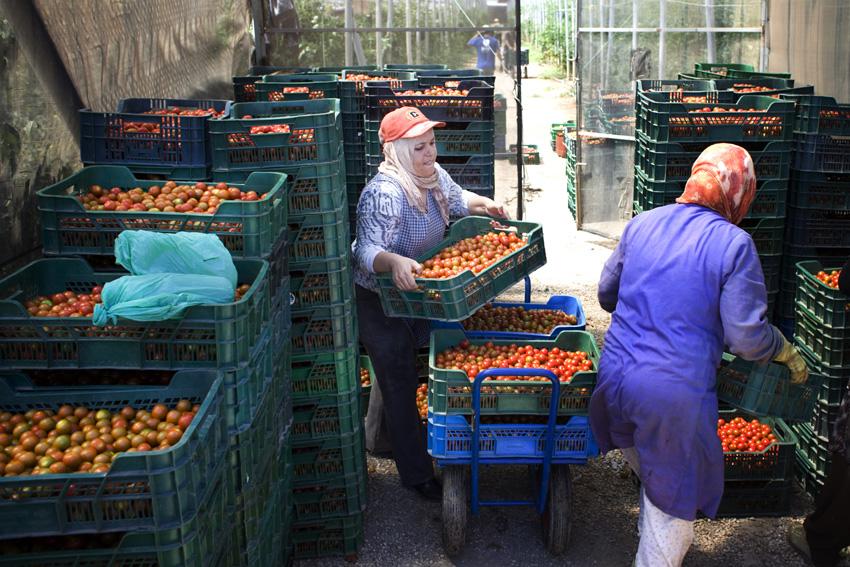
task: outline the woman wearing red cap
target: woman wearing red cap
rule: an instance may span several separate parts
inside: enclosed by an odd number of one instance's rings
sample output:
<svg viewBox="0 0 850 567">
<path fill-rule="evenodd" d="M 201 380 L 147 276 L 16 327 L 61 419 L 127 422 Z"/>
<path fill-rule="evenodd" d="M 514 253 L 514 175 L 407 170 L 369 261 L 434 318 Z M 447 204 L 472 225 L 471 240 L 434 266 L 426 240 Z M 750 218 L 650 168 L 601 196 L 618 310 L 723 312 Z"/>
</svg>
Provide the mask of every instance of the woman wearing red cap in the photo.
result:
<svg viewBox="0 0 850 567">
<path fill-rule="evenodd" d="M 462 189 L 436 161 L 437 152 L 433 129 L 446 124 L 430 120 L 416 107 L 402 107 L 387 114 L 381 122 L 379 137 L 383 145 L 384 160 L 378 168 L 378 173 L 364 188 L 358 203 L 356 239 L 352 245 L 355 291 L 360 339 L 369 354 L 375 373 L 365 428 L 367 449 L 374 453 L 391 451 L 403 485 L 429 500 L 441 500 L 442 488 L 435 478 L 431 457 L 427 454 L 426 431 L 415 404 L 418 379 L 416 364 L 417 349 L 428 341 L 430 324 L 426 319 L 395 318 L 386 316 L 381 306 L 374 273 L 392 273 L 394 283 L 401 290 L 416 289 L 414 273 L 421 273 L 423 267 L 413 259 L 442 241 L 451 216 L 475 215 L 509 219 L 506 209 L 490 199 Z"/>
<path fill-rule="evenodd" d="M 635 562 L 636 566 L 680 566 L 693 538 L 693 522 L 699 509 L 708 517 L 715 516 L 723 493 L 724 457 L 717 431 L 718 403 L 714 384 L 724 345 L 733 353 L 765 365 L 773 360 L 788 365 L 794 382 L 804 382 L 808 375 L 803 358 L 778 330 L 766 321 L 767 297 L 762 268 L 752 238 L 739 227 L 755 195 L 756 181 L 752 159 L 743 148 L 730 144 L 714 144 L 697 158 L 683 193 L 675 203 L 640 214 L 628 223 L 616 248 L 603 268 L 598 288 L 599 305 L 613 314 L 599 363 L 598 384 L 590 402 L 590 423 L 601 452 L 619 448 L 641 481 L 639 521 L 640 540 Z"/>
</svg>

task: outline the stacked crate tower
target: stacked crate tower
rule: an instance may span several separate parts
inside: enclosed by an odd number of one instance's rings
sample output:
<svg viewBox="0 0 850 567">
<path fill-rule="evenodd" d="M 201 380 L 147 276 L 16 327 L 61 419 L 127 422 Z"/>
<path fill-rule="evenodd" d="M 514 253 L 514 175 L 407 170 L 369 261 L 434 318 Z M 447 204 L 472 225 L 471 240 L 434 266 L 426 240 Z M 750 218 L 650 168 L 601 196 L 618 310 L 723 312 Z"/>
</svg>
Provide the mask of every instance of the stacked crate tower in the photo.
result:
<svg viewBox="0 0 850 567">
<path fill-rule="evenodd" d="M 454 71 L 421 71 L 419 75 L 417 92 L 424 93 L 420 95 L 410 93 L 410 89 L 403 89 L 381 84 L 367 84 L 365 103 L 366 162 L 369 179 L 375 175 L 383 158 L 378 135 L 381 121 L 387 113 L 402 106 L 416 106 L 431 120 L 446 122 L 446 126 L 434 129 L 439 163 L 462 188 L 490 198 L 494 197 L 494 87 L 486 82 L 488 77 L 473 76 L 465 77 Z M 451 94 L 436 94 L 436 88 L 447 93 L 448 89 L 469 91 L 466 96 L 455 96 Z"/>
<path fill-rule="evenodd" d="M 235 176 L 262 169 L 286 172 L 288 183 L 288 212 L 286 220 L 288 240 L 287 267 L 291 293 L 274 298 L 272 304 L 273 320 L 275 347 L 290 360 L 292 422 L 287 435 L 280 437 L 281 452 L 291 456 L 280 460 L 280 474 L 292 474 L 287 496 L 292 524 L 279 531 L 292 539 L 294 557 L 355 554 L 362 543 L 363 513 L 365 507 L 366 472 L 360 406 L 357 328 L 353 295 L 342 126 L 338 93 L 330 89 L 330 83 L 337 84 L 337 77 L 291 75 L 286 84 L 311 84 L 322 92 L 297 93 L 285 92 L 270 97 L 308 95 L 308 100 L 282 100 L 234 105 L 231 119 L 214 127 L 214 165 Z M 287 131 L 276 134 L 250 134 L 252 126 L 287 125 Z M 259 94 L 265 89 L 257 84 Z"/>
<path fill-rule="evenodd" d="M 746 216 L 739 226 L 752 236 L 761 262 L 768 294 L 768 320 L 772 319 L 772 313 L 778 293 L 787 188 L 789 175 L 795 103 L 771 97 L 739 93 L 731 90 L 715 91 L 709 81 L 639 81 L 636 100 L 635 153 L 635 172 L 634 187 L 635 214 L 674 202 L 681 195 L 690 176 L 693 163 L 703 150 L 715 143 L 733 143 L 746 149 L 753 159 L 757 182 L 756 195 Z"/>
<path fill-rule="evenodd" d="M 356 207 L 363 188 L 370 179 L 366 164 L 365 116 L 365 85 L 374 81 L 397 88 L 415 88 L 417 84 L 412 71 L 386 70 L 345 69 L 340 72 L 339 91 L 343 128 L 347 191 L 349 203 L 348 215 L 352 241 L 354 239 L 356 228 Z"/>
<path fill-rule="evenodd" d="M 286 252 L 285 202 L 285 174 L 263 172 L 227 186 L 268 196 L 251 201 L 221 202 L 214 214 L 96 208 L 86 194 L 106 187 L 116 203 L 170 187 L 165 180 L 174 181 L 174 192 L 211 185 L 210 115 L 229 115 L 231 102 L 160 99 L 124 99 L 115 113 L 81 110 L 81 160 L 86 167 L 67 178 L 38 192 L 45 257 L 7 278 L 4 312 L 14 320 L 0 339 L 2 369 L 31 372 L 37 385 L 60 386 L 61 390 L 2 394 L 6 410 L 35 403 L 44 409 L 66 403 L 117 412 L 126 405 L 148 410 L 157 400 L 170 406 L 182 397 L 199 406 L 192 428 L 171 448 L 120 455 L 105 473 L 83 475 L 56 474 L 57 490 L 41 494 L 29 511 L 13 498 L 4 501 L 15 506 L 2 514 L 9 519 L 20 515 L 14 526 L 4 525 L 4 538 L 52 536 L 47 552 L 20 554 L 20 565 L 65 563 L 69 557 L 86 562 L 132 562 L 166 565 L 243 565 L 283 561 L 285 540 L 262 543 L 277 527 L 270 521 L 281 517 L 262 513 L 267 504 L 256 497 L 265 479 L 276 477 L 279 434 L 277 408 L 287 400 L 287 374 L 276 371 L 273 361 L 270 303 L 273 292 L 288 294 L 288 276 L 274 278 L 272 268 Z M 68 290 L 84 295 L 126 274 L 115 265 L 114 244 L 121 232 L 140 229 L 172 233 L 188 231 L 217 235 L 232 256 L 237 273 L 237 295 L 231 303 L 191 306 L 175 319 L 143 322 L 119 317 L 116 327 L 94 327 L 91 316 L 42 319 L 33 327 L 27 312 L 15 317 L 16 306 L 32 297 Z M 249 437 L 273 442 L 266 459 L 240 442 Z M 69 552 L 54 539 L 83 540 L 82 551 Z M 103 390 L 74 390 L 75 383 L 103 385 Z M 6 493 L 30 489 L 13 483 L 3 487 Z M 24 518 L 38 519 L 38 526 L 28 525 Z"/>
<path fill-rule="evenodd" d="M 809 423 L 794 425 L 799 440 L 796 457 L 798 478 L 809 493 L 816 496 L 822 487 L 831 461 L 828 445 L 842 398 L 847 390 L 850 377 L 850 297 L 818 280 L 818 272 L 839 271 L 850 256 L 850 148 L 845 140 L 850 133 L 850 104 L 839 104 L 832 97 L 814 96 L 786 96 L 796 102 L 797 108 L 782 275 L 780 305 L 784 317 L 793 312 L 793 332 L 795 344 L 807 363 L 812 380 L 820 381 L 817 405 Z M 787 325 L 787 317 L 779 322 Z"/>
</svg>

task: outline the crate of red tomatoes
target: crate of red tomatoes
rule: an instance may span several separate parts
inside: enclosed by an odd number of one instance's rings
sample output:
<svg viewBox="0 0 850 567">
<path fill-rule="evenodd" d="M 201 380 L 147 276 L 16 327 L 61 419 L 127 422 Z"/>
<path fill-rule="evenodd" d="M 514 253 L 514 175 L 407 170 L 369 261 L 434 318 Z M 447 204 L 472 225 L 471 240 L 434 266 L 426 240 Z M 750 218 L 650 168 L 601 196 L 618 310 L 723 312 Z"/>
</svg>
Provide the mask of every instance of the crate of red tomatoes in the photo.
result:
<svg viewBox="0 0 850 567">
<path fill-rule="evenodd" d="M 829 329 L 846 329 L 850 327 L 850 318 L 847 314 L 850 307 L 850 298 L 838 289 L 838 278 L 841 272 L 841 267 L 825 267 L 817 260 L 797 262 L 797 283 L 795 300 L 797 305 L 804 308 L 819 322 Z"/>
<path fill-rule="evenodd" d="M 253 172 L 244 183 L 177 181 L 154 181 L 138 179 L 126 166 L 87 166 L 61 181 L 38 191 L 38 202 L 41 220 L 45 254 L 70 255 L 113 255 L 115 238 L 124 230 L 150 230 L 158 232 L 198 232 L 216 234 L 235 258 L 267 258 L 285 233 L 287 224 L 286 174 L 275 172 Z"/>
<path fill-rule="evenodd" d="M 546 260 L 542 229 L 539 223 L 520 221 L 504 221 L 504 224 L 485 217 L 464 217 L 452 225 L 447 238 L 416 259 L 424 268 L 415 279 L 420 288 L 413 290 L 399 290 L 393 282 L 391 273 L 379 274 L 376 279 L 384 312 L 390 316 L 421 318 L 449 321 L 457 321 L 467 318 L 479 308 L 544 264 Z"/>
<path fill-rule="evenodd" d="M 797 438 L 788 424 L 783 419 L 758 417 L 739 410 L 720 410 L 717 432 L 722 444 L 724 453 L 724 472 L 726 480 L 786 480 L 792 478 Z"/>
<path fill-rule="evenodd" d="M 232 102 L 224 100 L 203 100 L 130 98 L 119 101 L 117 112 L 98 112 L 88 109 L 80 109 L 80 139 L 81 161 L 85 164 L 107 164 L 131 166 L 147 173 L 169 173 L 173 167 L 191 168 L 195 173 L 194 179 L 206 179 L 211 165 L 211 151 L 208 121 L 229 116 Z"/>
<path fill-rule="evenodd" d="M 761 365 L 724 352 L 722 363 L 717 374 L 716 387 L 718 400 L 729 404 L 739 410 L 759 416 L 778 418 L 790 421 L 807 421 L 810 417 L 817 401 L 821 378 L 812 374 L 804 384 L 791 384 L 789 369 L 783 365 L 776 363 Z"/>
<path fill-rule="evenodd" d="M 469 339 L 462 330 L 438 329 L 431 333 L 430 353 L 429 408 L 430 413 L 462 415 L 472 415 L 472 382 L 479 373 L 490 368 L 548 368 L 559 378 L 561 388 L 558 403 L 558 416 L 587 415 L 590 397 L 596 384 L 599 352 L 593 335 L 585 331 L 564 331 L 552 339 L 524 340 L 519 344 L 513 339 L 490 340 L 484 339 Z M 538 415 L 547 418 L 551 402 L 551 382 L 544 378 L 530 376 L 515 378 L 500 377 L 486 380 L 482 383 L 480 407 L 481 415 L 513 414 Z"/>
<path fill-rule="evenodd" d="M 551 296 L 546 303 L 487 303 L 464 321 L 446 323 L 438 321 L 432 321 L 432 328 L 464 329 L 469 339 L 502 339 L 525 340 L 554 339 L 560 332 L 568 330 L 586 330 L 586 319 L 580 300 L 572 296 Z"/>
</svg>

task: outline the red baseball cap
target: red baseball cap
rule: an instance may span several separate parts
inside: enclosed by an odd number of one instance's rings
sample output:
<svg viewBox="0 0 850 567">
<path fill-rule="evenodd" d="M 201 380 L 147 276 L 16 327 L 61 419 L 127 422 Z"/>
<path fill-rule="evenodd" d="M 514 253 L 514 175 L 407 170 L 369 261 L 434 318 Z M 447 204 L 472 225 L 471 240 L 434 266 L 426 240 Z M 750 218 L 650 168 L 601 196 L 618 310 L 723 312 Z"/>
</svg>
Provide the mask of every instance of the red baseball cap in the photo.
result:
<svg viewBox="0 0 850 567">
<path fill-rule="evenodd" d="M 416 107 L 401 107 L 386 115 L 381 122 L 379 132 L 379 136 L 381 143 L 390 142 L 402 138 L 414 138 L 423 134 L 434 127 L 438 127 L 445 126 L 445 122 L 431 121 Z"/>
</svg>

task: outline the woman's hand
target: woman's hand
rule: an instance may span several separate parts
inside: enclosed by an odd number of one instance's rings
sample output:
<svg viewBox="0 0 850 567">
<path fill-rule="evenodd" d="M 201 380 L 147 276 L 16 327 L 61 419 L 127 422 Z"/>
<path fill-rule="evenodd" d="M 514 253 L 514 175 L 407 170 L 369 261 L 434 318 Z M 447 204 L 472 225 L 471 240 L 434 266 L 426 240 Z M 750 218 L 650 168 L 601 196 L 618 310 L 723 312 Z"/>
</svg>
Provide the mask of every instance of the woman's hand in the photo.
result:
<svg viewBox="0 0 850 567">
<path fill-rule="evenodd" d="M 393 253 L 387 252 L 382 252 L 375 258 L 374 267 L 376 273 L 384 273 L 388 272 L 392 273 L 393 282 L 399 290 L 410 290 L 417 289 L 418 286 L 415 281 L 413 273 L 421 274 L 423 266 L 413 259 Z"/>
<path fill-rule="evenodd" d="M 492 218 L 497 218 L 511 220 L 510 215 L 506 207 L 497 203 L 491 199 L 478 195 L 470 198 L 468 206 L 469 214 L 477 216 L 488 216 Z"/>
</svg>

